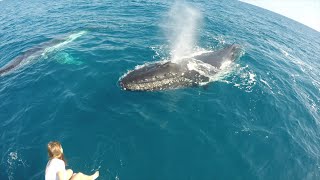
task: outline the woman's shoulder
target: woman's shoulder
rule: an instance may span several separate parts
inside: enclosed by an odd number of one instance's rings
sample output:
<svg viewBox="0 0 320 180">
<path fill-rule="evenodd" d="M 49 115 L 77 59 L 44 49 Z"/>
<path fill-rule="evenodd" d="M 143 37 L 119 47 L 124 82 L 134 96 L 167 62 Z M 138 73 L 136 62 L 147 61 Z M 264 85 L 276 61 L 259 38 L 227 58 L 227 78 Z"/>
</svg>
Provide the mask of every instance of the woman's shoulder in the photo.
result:
<svg viewBox="0 0 320 180">
<path fill-rule="evenodd" d="M 52 158 L 54 159 L 50 160 L 58 163 L 64 163 L 64 161 L 60 159 L 56 158 Z"/>
<path fill-rule="evenodd" d="M 61 165 L 65 166 L 65 164 L 63 160 L 55 158 L 54 158 L 50 160 L 49 163 L 51 165 Z"/>
</svg>

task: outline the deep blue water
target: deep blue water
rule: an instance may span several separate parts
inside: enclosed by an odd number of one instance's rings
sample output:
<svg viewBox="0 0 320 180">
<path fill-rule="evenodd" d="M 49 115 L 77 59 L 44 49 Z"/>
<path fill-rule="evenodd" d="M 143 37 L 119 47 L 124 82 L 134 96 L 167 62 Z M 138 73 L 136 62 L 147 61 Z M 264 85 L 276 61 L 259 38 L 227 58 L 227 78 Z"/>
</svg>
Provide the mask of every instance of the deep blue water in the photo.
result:
<svg viewBox="0 0 320 180">
<path fill-rule="evenodd" d="M 236 63 L 236 68 L 222 79 L 211 83 L 207 87 L 192 88 L 155 92 L 128 92 L 120 89 L 118 83 L 119 78 L 137 65 L 170 58 L 170 44 L 164 32 L 163 25 L 174 2 L 157 0 L 147 1 L 81 1 L 60 0 L 52 1 L 36 0 L 32 1 L 4 0 L 0 2 L 0 66 L 3 66 L 25 52 L 56 38 L 63 37 L 82 31 L 87 33 L 53 52 L 33 58 L 31 62 L 0 78 L 0 179 L 44 179 L 44 172 L 47 161 L 46 144 L 52 140 L 58 140 L 62 142 L 69 167 L 78 172 L 90 173 L 100 169 L 100 179 L 211 179 L 320 179 L 320 33 L 296 22 L 266 10 L 236 1 L 188 1 L 189 5 L 199 10 L 202 15 L 202 24 L 195 30 L 199 36 L 198 47 L 206 49 L 215 49 L 226 44 L 235 43 L 240 44 L 245 52 Z M 82 63 L 66 63 L 71 59 Z"/>
</svg>

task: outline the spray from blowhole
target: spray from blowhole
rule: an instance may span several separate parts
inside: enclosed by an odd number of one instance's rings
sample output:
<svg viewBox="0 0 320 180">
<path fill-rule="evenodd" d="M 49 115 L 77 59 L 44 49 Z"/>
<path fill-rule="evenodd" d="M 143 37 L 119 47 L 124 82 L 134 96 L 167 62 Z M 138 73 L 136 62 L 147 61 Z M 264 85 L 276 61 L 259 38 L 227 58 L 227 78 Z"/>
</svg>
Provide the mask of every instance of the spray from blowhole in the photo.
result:
<svg viewBox="0 0 320 180">
<path fill-rule="evenodd" d="M 165 31 L 168 39 L 170 43 L 171 55 L 171 61 L 178 63 L 183 60 L 183 58 L 192 54 L 196 46 L 197 40 L 197 30 L 198 30 L 202 20 L 202 16 L 199 10 L 182 1 L 176 1 L 168 13 L 168 20 L 165 24 Z"/>
</svg>

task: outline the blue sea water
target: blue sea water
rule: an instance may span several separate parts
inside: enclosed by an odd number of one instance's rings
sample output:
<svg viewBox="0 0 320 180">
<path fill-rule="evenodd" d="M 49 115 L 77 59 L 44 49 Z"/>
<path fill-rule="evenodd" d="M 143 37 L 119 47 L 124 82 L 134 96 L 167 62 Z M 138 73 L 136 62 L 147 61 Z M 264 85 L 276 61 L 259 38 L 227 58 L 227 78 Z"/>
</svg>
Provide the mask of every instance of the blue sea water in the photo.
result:
<svg viewBox="0 0 320 180">
<path fill-rule="evenodd" d="M 199 48 L 214 50 L 226 44 L 236 43 L 242 46 L 244 53 L 236 63 L 235 68 L 223 78 L 211 83 L 207 87 L 191 88 L 154 92 L 129 92 L 121 90 L 118 84 L 119 78 L 137 65 L 170 58 L 170 43 L 163 27 L 168 17 L 168 13 L 173 5 L 173 1 L 149 0 L 105 1 L 63 0 L 50 1 L 38 0 L 2 0 L 0 4 L 0 66 L 3 66 L 25 52 L 53 39 L 84 31 L 88 32 L 65 46 L 50 53 L 44 58 L 40 55 L 13 72 L 0 77 L 0 179 L 44 179 L 44 172 L 47 161 L 47 143 L 52 140 L 58 140 L 62 142 L 69 167 L 76 172 L 92 173 L 96 170 L 100 170 L 100 179 L 211 179 L 320 179 L 320 33 L 294 21 L 260 8 L 237 1 L 191 0 L 187 3 L 201 12 L 202 22 L 196 29 Z M 74 60 L 82 63 L 67 63 Z"/>
</svg>

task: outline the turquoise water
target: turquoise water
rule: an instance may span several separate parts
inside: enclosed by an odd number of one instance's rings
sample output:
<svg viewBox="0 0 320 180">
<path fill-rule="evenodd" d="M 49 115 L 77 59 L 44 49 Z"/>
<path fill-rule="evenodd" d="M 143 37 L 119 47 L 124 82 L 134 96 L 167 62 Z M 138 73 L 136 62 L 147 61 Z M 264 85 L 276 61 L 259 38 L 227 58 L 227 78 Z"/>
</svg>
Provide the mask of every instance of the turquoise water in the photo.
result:
<svg viewBox="0 0 320 180">
<path fill-rule="evenodd" d="M 192 88 L 155 92 L 129 92 L 119 89 L 118 80 L 123 74 L 141 64 L 170 58 L 170 44 L 164 26 L 174 2 L 157 0 L 147 1 L 48 1 L 38 0 L 32 1 L 2 0 L 0 4 L 0 66 L 3 66 L 25 52 L 41 45 L 51 47 L 48 43 L 53 39 L 63 39 L 79 32 L 86 31 L 83 35 L 63 46 L 46 53 L 38 53 L 26 63 L 12 72 L 0 77 L 0 179 L 43 179 L 47 161 L 46 144 L 51 140 L 58 140 L 62 142 L 69 167 L 78 172 L 91 173 L 99 169 L 101 179 L 265 179 L 319 179 L 320 173 L 320 33 L 286 18 L 265 10 L 233 0 L 223 2 L 215 1 L 189 1 L 189 5 L 199 10 L 202 15 L 202 23 L 196 26 L 198 36 L 197 47 L 208 50 L 214 50 L 226 44 L 236 43 L 241 45 L 244 52 L 231 72 L 206 87 Z"/>
</svg>

